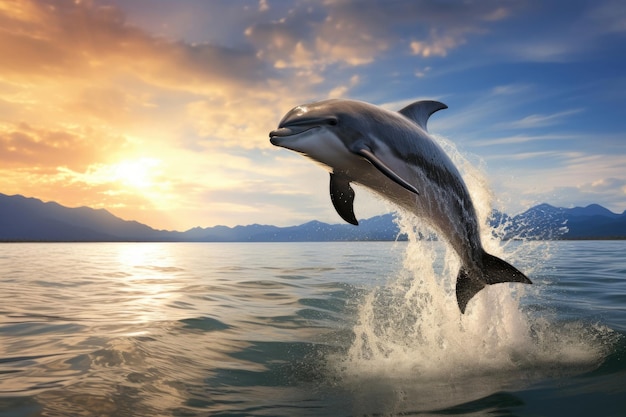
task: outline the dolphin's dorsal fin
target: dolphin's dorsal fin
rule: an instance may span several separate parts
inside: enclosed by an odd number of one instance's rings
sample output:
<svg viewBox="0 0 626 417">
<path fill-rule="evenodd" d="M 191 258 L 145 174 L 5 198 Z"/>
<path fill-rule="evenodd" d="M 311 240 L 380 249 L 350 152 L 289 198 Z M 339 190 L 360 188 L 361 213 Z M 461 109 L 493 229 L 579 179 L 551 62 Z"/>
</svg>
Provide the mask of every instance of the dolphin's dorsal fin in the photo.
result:
<svg viewBox="0 0 626 417">
<path fill-rule="evenodd" d="M 358 225 L 358 222 L 355 216 L 353 208 L 353 204 L 355 193 L 350 184 L 349 180 L 344 176 L 330 173 L 330 195 L 332 203 L 338 214 L 347 222 L 354 225 Z"/>
<path fill-rule="evenodd" d="M 418 124 L 422 129 L 427 130 L 427 122 L 430 116 L 437 111 L 448 108 L 447 105 L 437 101 L 431 100 L 421 100 L 408 105 L 398 112 Z"/>
</svg>

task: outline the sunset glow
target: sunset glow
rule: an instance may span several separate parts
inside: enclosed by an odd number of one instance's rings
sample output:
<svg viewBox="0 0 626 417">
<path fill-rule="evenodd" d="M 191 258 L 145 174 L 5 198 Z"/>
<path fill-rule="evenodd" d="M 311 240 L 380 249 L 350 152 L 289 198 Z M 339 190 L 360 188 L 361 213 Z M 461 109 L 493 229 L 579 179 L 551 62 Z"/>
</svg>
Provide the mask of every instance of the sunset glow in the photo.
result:
<svg viewBox="0 0 626 417">
<path fill-rule="evenodd" d="M 301 103 L 332 97 L 360 99 L 393 109 L 420 98 L 440 99 L 450 107 L 430 121 L 430 130 L 451 139 L 460 149 L 482 161 L 502 208 L 513 214 L 542 201 L 565 206 L 599 203 L 619 213 L 626 208 L 626 175 L 624 171 L 626 121 L 622 114 L 626 104 L 623 48 L 626 32 L 623 23 L 626 10 L 620 1 L 568 2 L 568 8 L 524 2 L 450 3 L 445 10 L 435 1 L 364 2 L 347 0 L 319 1 L 230 1 L 100 0 L 0 0 L 0 111 L 0 194 L 20 194 L 66 205 L 109 209 L 115 215 L 160 228 L 183 230 L 196 226 L 262 223 L 288 225 L 313 220 L 340 222 L 328 200 L 327 174 L 298 156 L 270 146 L 267 135 L 290 108 Z M 360 216 L 376 215 L 388 208 L 363 195 L 358 203 Z"/>
<path fill-rule="evenodd" d="M 141 190 L 149 190 L 154 184 L 153 170 L 159 165 L 159 161 L 153 159 L 143 158 L 138 160 L 123 161 L 111 167 L 112 179 L 120 182 L 129 187 Z"/>
</svg>

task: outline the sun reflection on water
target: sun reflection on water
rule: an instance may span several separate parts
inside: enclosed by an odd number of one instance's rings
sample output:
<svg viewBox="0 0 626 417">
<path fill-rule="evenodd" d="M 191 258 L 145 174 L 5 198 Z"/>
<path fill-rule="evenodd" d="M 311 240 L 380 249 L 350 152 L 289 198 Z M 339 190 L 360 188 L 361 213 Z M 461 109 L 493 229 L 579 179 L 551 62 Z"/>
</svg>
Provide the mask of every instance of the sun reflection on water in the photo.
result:
<svg viewBox="0 0 626 417">
<path fill-rule="evenodd" d="M 138 244 L 130 243 L 116 245 L 116 261 L 121 272 L 124 272 L 121 285 L 118 289 L 123 300 L 122 307 L 126 310 L 118 312 L 126 315 L 129 320 L 136 323 L 148 323 L 173 319 L 171 310 L 168 306 L 172 305 L 180 295 L 180 291 L 182 287 L 181 276 L 186 270 L 176 266 L 176 258 L 171 252 L 171 247 L 166 244 Z M 120 307 L 119 301 L 115 306 Z"/>
</svg>

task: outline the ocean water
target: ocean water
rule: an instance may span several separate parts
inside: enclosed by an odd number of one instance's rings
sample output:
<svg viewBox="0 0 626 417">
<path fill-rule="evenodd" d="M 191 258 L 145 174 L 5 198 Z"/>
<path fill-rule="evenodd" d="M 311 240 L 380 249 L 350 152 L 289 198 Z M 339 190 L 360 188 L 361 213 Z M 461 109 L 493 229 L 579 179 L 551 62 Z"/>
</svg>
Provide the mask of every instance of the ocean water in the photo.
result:
<svg viewBox="0 0 626 417">
<path fill-rule="evenodd" d="M 358 416 L 363 415 L 626 416 L 626 241 L 534 242 L 494 242 L 490 249 L 528 273 L 535 285 L 500 284 L 489 287 L 472 300 L 465 315 L 460 314 L 452 291 L 459 261 L 439 242 L 402 242 L 213 244 L 209 243 L 43 243 L 0 244 L 0 416 Z"/>
</svg>

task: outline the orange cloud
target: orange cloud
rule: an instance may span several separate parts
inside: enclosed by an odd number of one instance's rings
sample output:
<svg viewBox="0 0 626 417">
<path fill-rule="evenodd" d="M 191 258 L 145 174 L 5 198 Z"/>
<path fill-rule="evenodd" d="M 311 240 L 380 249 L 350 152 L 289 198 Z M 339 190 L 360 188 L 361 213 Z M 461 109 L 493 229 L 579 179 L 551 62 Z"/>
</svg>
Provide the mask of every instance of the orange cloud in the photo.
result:
<svg viewBox="0 0 626 417">
<path fill-rule="evenodd" d="M 85 169 L 90 161 L 103 160 L 124 150 L 128 143 L 123 137 L 115 136 L 107 136 L 93 129 L 85 129 L 81 128 L 61 130 L 54 130 L 30 126 L 24 122 L 14 126 L 6 126 L 0 127 L 0 162 L 4 169 L 27 168 L 49 170 L 60 166 L 64 166 L 74 169 Z"/>
<path fill-rule="evenodd" d="M 58 1 L 47 3 L 26 0 L 8 1 L 0 11 L 0 20 L 3 24 L 0 39 L 0 54 L 13 57 L 0 63 L 1 77 L 4 81 L 28 83 L 33 81 L 82 83 L 81 81 L 102 78 L 108 80 L 123 81 L 119 77 L 129 77 L 162 87 L 205 93 L 247 83 L 253 83 L 263 79 L 263 62 L 258 59 L 253 51 L 240 51 L 209 44 L 191 44 L 160 39 L 126 23 L 122 14 L 114 7 L 91 5 L 85 2 Z"/>
</svg>

